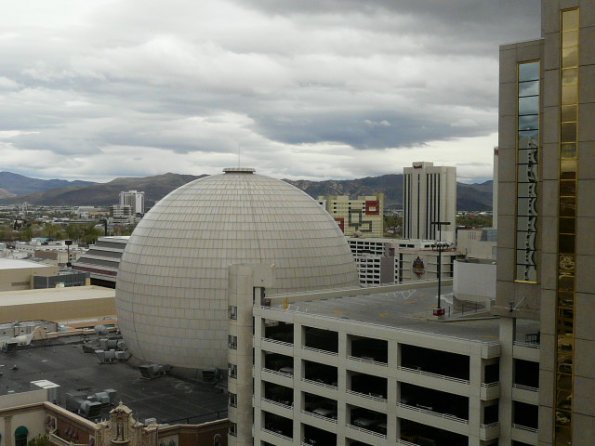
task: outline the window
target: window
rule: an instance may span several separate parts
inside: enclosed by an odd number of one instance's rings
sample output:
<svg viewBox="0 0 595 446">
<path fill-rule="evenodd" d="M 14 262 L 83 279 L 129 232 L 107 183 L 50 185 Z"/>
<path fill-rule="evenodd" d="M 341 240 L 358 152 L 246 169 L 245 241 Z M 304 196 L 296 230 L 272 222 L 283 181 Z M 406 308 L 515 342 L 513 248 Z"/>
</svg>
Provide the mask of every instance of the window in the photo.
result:
<svg viewBox="0 0 595 446">
<path fill-rule="evenodd" d="M 236 437 L 237 435 L 237 424 L 232 422 L 230 422 L 229 425 L 229 434 L 232 436 Z"/>
<path fill-rule="evenodd" d="M 515 277 L 516 281 L 537 282 L 536 248 L 538 163 L 540 137 L 539 128 L 540 62 L 530 62 L 518 64 L 517 127 L 517 148 L 516 171 L 517 178 L 516 219 L 516 266 Z"/>
<path fill-rule="evenodd" d="M 237 407 L 237 395 L 234 393 L 230 393 L 228 394 L 229 402 L 229 406 L 232 407 Z"/>
<path fill-rule="evenodd" d="M 237 365 L 235 364 L 229 363 L 228 366 L 228 376 L 231 378 L 237 378 Z"/>
<path fill-rule="evenodd" d="M 15 446 L 27 446 L 28 429 L 24 426 L 19 426 L 15 431 L 14 435 L 15 439 Z"/>
<path fill-rule="evenodd" d="M 229 335 L 228 336 L 228 348 L 236 350 L 237 348 L 237 336 Z"/>
<path fill-rule="evenodd" d="M 229 319 L 233 320 L 237 320 L 237 306 L 231 306 L 231 304 L 228 308 L 229 312 Z"/>
</svg>

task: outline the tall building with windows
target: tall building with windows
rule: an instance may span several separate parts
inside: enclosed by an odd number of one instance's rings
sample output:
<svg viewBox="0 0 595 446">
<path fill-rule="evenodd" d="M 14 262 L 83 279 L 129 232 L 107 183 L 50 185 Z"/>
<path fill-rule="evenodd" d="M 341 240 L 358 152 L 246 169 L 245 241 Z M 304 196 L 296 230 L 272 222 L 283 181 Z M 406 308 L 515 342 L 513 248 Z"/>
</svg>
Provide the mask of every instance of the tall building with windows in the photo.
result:
<svg viewBox="0 0 595 446">
<path fill-rule="evenodd" d="M 502 46 L 500 50 L 500 67 L 498 265 L 496 310 L 501 317 L 500 404 L 501 444 L 578 445 L 595 445 L 595 327 L 593 315 L 595 311 L 595 235 L 595 17 L 595 3 L 591 0 L 542 0 L 542 39 Z M 515 384 L 515 374 L 519 361 L 518 354 L 527 339 L 520 338 L 517 327 L 529 321 L 539 324 L 538 339 L 540 346 L 533 363 L 539 367 L 538 397 L 527 398 L 526 391 Z M 521 417 L 525 417 L 525 424 L 534 429 L 533 434 L 515 429 Z"/>
<path fill-rule="evenodd" d="M 119 197 L 119 203 L 120 207 L 129 206 L 133 214 L 144 214 L 145 210 L 144 199 L 144 191 L 129 190 L 131 191 L 124 191 L 120 192 Z"/>
<path fill-rule="evenodd" d="M 434 223 L 439 221 L 451 223 L 442 227 L 442 239 L 453 241 L 456 221 L 456 167 L 435 166 L 430 162 L 416 162 L 410 167 L 404 168 L 403 183 L 403 208 L 404 212 L 403 223 L 403 238 L 414 239 L 437 240 L 440 236 L 440 227 Z"/>
</svg>

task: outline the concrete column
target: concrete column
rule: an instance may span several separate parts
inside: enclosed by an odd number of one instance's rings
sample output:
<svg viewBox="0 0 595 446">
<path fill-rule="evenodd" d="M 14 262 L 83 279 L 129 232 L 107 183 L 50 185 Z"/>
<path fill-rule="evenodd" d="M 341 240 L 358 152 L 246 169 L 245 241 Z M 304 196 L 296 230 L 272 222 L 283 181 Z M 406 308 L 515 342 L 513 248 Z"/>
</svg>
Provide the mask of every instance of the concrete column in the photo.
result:
<svg viewBox="0 0 595 446">
<path fill-rule="evenodd" d="M 236 348 L 228 348 L 228 362 L 237 368 L 236 378 L 228 377 L 228 391 L 237 395 L 237 408 L 229 407 L 229 421 L 236 424 L 236 435 L 228 435 L 228 442 L 230 446 L 253 446 L 252 430 L 254 421 L 253 416 L 252 398 L 254 393 L 252 376 L 253 362 L 253 333 L 254 329 L 252 305 L 262 305 L 266 287 L 272 285 L 272 268 L 264 265 L 233 265 L 229 268 L 228 283 L 228 306 L 236 308 L 236 319 L 229 319 L 228 335 L 237 337 Z"/>
<path fill-rule="evenodd" d="M 500 393 L 499 415 L 500 429 L 500 446 L 510 446 L 511 442 L 512 416 L 512 396 L 513 374 L 513 344 L 515 337 L 515 330 L 516 320 L 513 318 L 500 318 L 500 342 L 501 346 L 500 367 L 500 384 L 501 388 Z"/>
<path fill-rule="evenodd" d="M 12 446 L 13 442 L 13 438 L 14 434 L 12 428 L 12 415 L 9 415 L 4 417 L 4 429 L 5 435 L 4 442 L 4 446 Z"/>
</svg>

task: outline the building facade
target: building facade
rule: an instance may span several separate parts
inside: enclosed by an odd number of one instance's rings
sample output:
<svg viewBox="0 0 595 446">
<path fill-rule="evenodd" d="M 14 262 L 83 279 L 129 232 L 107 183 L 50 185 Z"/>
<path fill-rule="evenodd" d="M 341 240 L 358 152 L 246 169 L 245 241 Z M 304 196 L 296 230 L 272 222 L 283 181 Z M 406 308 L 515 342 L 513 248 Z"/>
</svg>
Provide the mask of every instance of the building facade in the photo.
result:
<svg viewBox="0 0 595 446">
<path fill-rule="evenodd" d="M 451 224 L 442 227 L 441 240 L 454 241 L 454 233 L 456 221 L 456 167 L 435 166 L 430 162 L 416 162 L 410 167 L 404 168 L 403 181 L 403 237 L 410 239 L 423 239 L 438 240 L 440 236 L 440 227 L 434 222 L 447 222 Z"/>
<path fill-rule="evenodd" d="M 383 217 L 384 207 L 384 193 L 378 193 L 378 194 L 366 196 L 361 196 L 351 199 L 348 195 L 338 196 L 320 196 L 318 199 L 320 205 L 334 218 L 341 230 L 346 236 L 377 237 L 382 237 L 384 229 L 384 221 Z"/>
<path fill-rule="evenodd" d="M 50 402 L 52 391 L 45 388 L 28 392 L 0 395 L 0 437 L 4 446 L 26 446 L 29 441 L 45 437 L 51 446 L 112 446 L 116 445 L 125 446 L 227 446 L 227 420 L 222 420 L 200 424 L 173 424 L 161 425 L 148 420 L 144 423 L 134 418 L 132 411 L 121 403 L 110 412 L 109 419 L 96 423 L 82 417 Z"/>
<path fill-rule="evenodd" d="M 438 265 L 440 260 L 440 276 L 444 279 L 451 279 L 453 275 L 453 264 L 458 255 L 457 250 L 451 246 L 444 248 L 439 254 L 435 240 L 411 240 L 384 238 L 347 237 L 348 242 L 356 263 L 361 286 L 366 287 L 393 284 L 415 282 L 422 280 L 433 280 L 438 278 Z"/>
<path fill-rule="evenodd" d="M 129 190 L 131 191 L 124 191 L 120 192 L 119 197 L 119 204 L 121 207 L 126 206 L 130 206 L 131 212 L 134 214 L 138 214 L 143 215 L 145 211 L 144 196 L 144 191 Z"/>
<path fill-rule="evenodd" d="M 591 0 L 542 0 L 542 39 L 502 46 L 500 50 L 500 67 L 498 265 L 496 310 L 501 317 L 501 380 L 502 392 L 500 408 L 501 444 L 578 445 L 595 445 L 595 365 L 594 282 L 595 260 L 595 194 L 595 3 Z M 538 396 L 528 401 L 514 385 L 516 353 L 526 340 L 519 336 L 516 327 L 529 319 L 540 325 L 535 355 L 539 367 Z M 531 434 L 514 429 L 522 413 L 529 414 Z"/>
</svg>

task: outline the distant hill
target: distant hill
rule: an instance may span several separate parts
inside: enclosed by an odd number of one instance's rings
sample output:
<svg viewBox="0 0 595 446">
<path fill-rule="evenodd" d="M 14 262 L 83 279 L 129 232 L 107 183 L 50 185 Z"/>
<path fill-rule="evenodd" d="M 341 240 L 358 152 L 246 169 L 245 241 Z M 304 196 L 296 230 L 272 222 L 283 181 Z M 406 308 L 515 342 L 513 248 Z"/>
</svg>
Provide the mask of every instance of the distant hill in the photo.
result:
<svg viewBox="0 0 595 446">
<path fill-rule="evenodd" d="M 0 199 L 1 204 L 26 202 L 38 205 L 86 205 L 107 206 L 118 203 L 120 191 L 137 190 L 145 192 L 145 202 L 147 207 L 151 207 L 156 202 L 173 190 L 201 176 L 183 175 L 167 173 L 162 175 L 146 177 L 117 178 L 107 183 L 93 183 L 89 185 L 57 189 L 9 198 Z"/>
<path fill-rule="evenodd" d="M 96 183 L 86 181 L 70 181 L 58 179 L 43 180 L 41 179 L 31 178 L 9 172 L 0 172 L 0 197 L 4 197 L 3 191 L 16 196 L 48 191 L 54 189 L 60 189 L 68 187 L 77 187 L 91 185 Z"/>
<path fill-rule="evenodd" d="M 391 207 L 402 208 L 403 180 L 403 174 L 390 174 L 377 177 L 369 177 L 351 180 L 328 180 L 322 181 L 294 180 L 284 180 L 304 191 L 316 199 L 320 195 L 345 195 L 356 196 L 373 194 L 377 192 L 385 192 L 385 207 Z M 487 211 L 492 209 L 492 180 L 479 184 L 471 184 L 457 183 L 457 211 Z"/>
<path fill-rule="evenodd" d="M 95 183 L 52 190 L 30 194 L 4 198 L 0 194 L 0 204 L 17 203 L 26 201 L 32 204 L 45 205 L 89 205 L 106 206 L 117 203 L 119 192 L 125 190 L 135 190 L 144 191 L 146 204 L 149 207 L 175 189 L 191 181 L 206 175 L 197 176 L 168 173 L 163 175 L 138 178 L 118 178 L 106 183 Z M 375 177 L 369 177 L 351 180 L 331 180 L 319 181 L 297 180 L 283 180 L 304 191 L 315 199 L 320 195 L 345 195 L 356 196 L 373 194 L 377 192 L 385 192 L 385 207 L 402 207 L 402 195 L 403 177 L 400 173 Z M 461 211 L 481 211 L 492 210 L 492 180 L 479 184 L 457 184 L 457 209 Z"/>
</svg>

